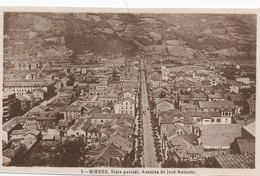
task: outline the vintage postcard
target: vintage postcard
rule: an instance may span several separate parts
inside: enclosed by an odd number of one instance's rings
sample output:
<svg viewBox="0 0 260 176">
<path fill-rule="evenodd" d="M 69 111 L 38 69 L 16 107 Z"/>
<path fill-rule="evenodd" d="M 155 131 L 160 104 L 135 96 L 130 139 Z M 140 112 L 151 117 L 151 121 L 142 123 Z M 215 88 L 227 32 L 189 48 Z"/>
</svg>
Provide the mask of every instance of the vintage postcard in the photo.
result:
<svg viewBox="0 0 260 176">
<path fill-rule="evenodd" d="M 195 10 L 187 9 L 127 9 L 41 8 L 1 8 L 1 68 L 2 103 L 1 107 L 2 121 L 1 139 L 2 147 L 0 172 L 13 173 L 119 175 L 256 175 L 259 163 L 259 148 L 256 129 L 260 121 L 256 118 L 259 111 L 256 107 L 258 101 L 257 60 L 257 52 L 259 17 L 259 10 L 225 9 L 199 9 Z"/>
</svg>

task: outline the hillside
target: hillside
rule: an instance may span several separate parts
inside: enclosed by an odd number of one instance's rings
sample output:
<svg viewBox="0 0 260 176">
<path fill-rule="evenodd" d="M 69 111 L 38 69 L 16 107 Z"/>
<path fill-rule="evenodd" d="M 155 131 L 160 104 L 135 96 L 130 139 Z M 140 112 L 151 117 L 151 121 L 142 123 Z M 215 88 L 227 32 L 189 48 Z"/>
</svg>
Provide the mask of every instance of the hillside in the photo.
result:
<svg viewBox="0 0 260 176">
<path fill-rule="evenodd" d="M 134 56 L 142 52 L 146 52 L 150 54 L 157 54 L 166 55 L 174 57 L 186 57 L 192 59 L 196 59 L 201 56 L 225 58 L 234 57 L 238 59 L 245 59 L 255 60 L 256 54 L 256 16 L 252 15 L 231 15 L 209 14 L 95 14 L 77 13 L 73 14 L 51 13 L 5 13 L 4 18 L 4 47 L 5 59 L 15 57 L 19 58 L 34 57 L 47 57 L 45 58 L 58 57 L 65 59 L 71 57 L 76 60 L 80 54 L 91 53 L 95 55 L 109 55 L 120 54 L 124 56 Z"/>
</svg>

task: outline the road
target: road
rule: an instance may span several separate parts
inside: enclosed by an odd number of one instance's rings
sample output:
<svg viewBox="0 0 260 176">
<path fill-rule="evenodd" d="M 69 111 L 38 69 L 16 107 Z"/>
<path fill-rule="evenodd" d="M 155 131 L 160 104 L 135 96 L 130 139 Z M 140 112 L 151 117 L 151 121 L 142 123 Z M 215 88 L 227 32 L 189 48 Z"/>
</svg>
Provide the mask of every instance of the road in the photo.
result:
<svg viewBox="0 0 260 176">
<path fill-rule="evenodd" d="M 159 167 L 159 165 L 157 161 L 154 143 L 154 139 L 152 129 L 150 115 L 150 111 L 146 109 L 149 107 L 147 92 L 146 85 L 146 80 L 144 70 L 144 62 L 142 58 L 141 60 L 141 96 L 142 104 L 143 124 L 143 128 L 144 138 L 143 136 L 144 142 L 144 166 L 148 168 L 150 167 L 151 168 Z"/>
</svg>

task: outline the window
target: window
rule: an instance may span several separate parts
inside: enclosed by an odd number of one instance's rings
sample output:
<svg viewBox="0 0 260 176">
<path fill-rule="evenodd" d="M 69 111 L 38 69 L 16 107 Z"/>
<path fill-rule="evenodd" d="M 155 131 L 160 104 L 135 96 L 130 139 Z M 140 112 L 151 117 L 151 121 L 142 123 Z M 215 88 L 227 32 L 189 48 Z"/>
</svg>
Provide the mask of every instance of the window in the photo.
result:
<svg viewBox="0 0 260 176">
<path fill-rule="evenodd" d="M 221 122 L 221 119 L 219 118 L 217 118 L 217 122 Z"/>
<path fill-rule="evenodd" d="M 211 119 L 211 122 L 214 122 L 214 119 Z"/>
</svg>

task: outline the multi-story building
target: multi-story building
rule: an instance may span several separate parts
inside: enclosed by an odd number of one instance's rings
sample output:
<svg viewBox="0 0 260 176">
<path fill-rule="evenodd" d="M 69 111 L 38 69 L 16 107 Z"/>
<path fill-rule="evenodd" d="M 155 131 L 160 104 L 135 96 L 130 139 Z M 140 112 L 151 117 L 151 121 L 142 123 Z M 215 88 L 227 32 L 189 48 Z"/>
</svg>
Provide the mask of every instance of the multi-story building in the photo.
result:
<svg viewBox="0 0 260 176">
<path fill-rule="evenodd" d="M 161 67 L 162 77 L 163 82 L 164 81 L 168 81 L 169 79 L 169 70 L 164 66 Z"/>
<path fill-rule="evenodd" d="M 133 117 L 135 117 L 135 101 L 132 99 L 128 97 L 124 98 L 123 98 L 118 101 L 118 103 L 116 103 L 114 107 L 115 113 L 128 114 L 132 116 Z"/>
<path fill-rule="evenodd" d="M 8 81 L 4 82 L 4 90 L 9 90 L 13 92 L 17 95 L 21 95 L 25 94 L 29 92 L 32 92 L 37 89 L 42 89 L 46 91 L 49 95 L 53 93 L 54 91 L 54 81 L 19 81 Z"/>
<path fill-rule="evenodd" d="M 7 121 L 16 116 L 19 111 L 19 105 L 17 100 L 16 97 L 15 93 L 10 91 L 4 91 L 3 94 L 3 99 L 2 97 L 3 105 L 3 120 L 4 122 Z"/>
</svg>

